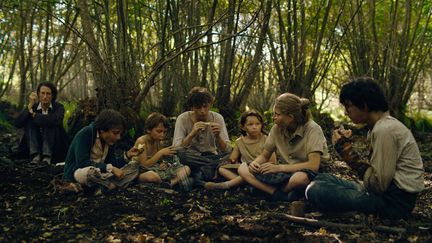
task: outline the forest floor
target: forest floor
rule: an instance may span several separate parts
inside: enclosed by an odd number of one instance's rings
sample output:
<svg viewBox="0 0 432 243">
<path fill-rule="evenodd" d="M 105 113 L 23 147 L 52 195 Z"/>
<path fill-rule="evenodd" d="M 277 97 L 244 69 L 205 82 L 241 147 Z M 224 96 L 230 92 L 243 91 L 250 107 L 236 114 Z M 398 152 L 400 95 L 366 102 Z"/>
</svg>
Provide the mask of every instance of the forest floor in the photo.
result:
<svg viewBox="0 0 432 243">
<path fill-rule="evenodd" d="M 96 241 L 117 242 L 218 242 L 222 241 L 245 242 L 380 242 L 387 241 L 410 242 L 432 242 L 432 158 L 430 148 L 432 141 L 432 134 L 423 134 L 418 140 L 426 168 L 425 181 L 426 189 L 420 194 L 412 216 L 407 220 L 384 220 L 360 214 L 324 214 L 316 212 L 307 206 L 305 217 L 327 222 L 326 226 L 311 226 L 289 220 L 290 203 L 269 201 L 262 195 L 251 195 L 245 186 L 227 191 L 205 191 L 195 189 L 191 192 L 185 194 L 170 190 L 147 185 L 134 185 L 126 189 L 112 191 L 99 194 L 89 190 L 77 193 L 59 191 L 56 185 L 62 174 L 63 166 L 30 166 L 27 160 L 11 160 L 10 155 L 11 147 L 18 143 L 18 133 L 0 131 L 0 242 L 47 241 L 72 242 L 92 242 Z M 351 173 L 343 162 L 338 162 L 333 153 L 331 161 L 323 169 L 344 177 L 351 177 Z M 331 226 L 328 222 L 344 224 Z"/>
</svg>

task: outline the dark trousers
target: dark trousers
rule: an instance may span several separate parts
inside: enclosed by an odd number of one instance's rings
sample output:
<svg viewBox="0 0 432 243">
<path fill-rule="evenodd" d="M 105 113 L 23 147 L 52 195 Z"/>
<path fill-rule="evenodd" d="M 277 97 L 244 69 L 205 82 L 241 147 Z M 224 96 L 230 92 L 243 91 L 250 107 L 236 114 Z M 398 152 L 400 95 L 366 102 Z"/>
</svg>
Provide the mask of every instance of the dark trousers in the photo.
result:
<svg viewBox="0 0 432 243">
<path fill-rule="evenodd" d="M 417 194 L 406 192 L 400 189 L 392 182 L 384 193 L 380 195 L 367 191 L 363 186 L 355 182 L 342 179 L 330 174 L 318 174 L 306 189 L 306 197 L 311 204 L 320 210 L 325 211 L 341 212 L 346 211 L 357 211 L 369 214 L 374 214 L 386 218 L 407 218 L 410 214 L 415 205 Z"/>
<path fill-rule="evenodd" d="M 225 161 L 229 158 L 230 152 L 221 153 L 217 154 L 209 153 L 200 153 L 200 152 L 188 149 L 179 149 L 177 152 L 177 156 L 179 157 L 181 164 L 189 166 L 191 170 L 191 175 L 194 179 L 194 184 L 200 187 L 204 186 L 205 182 L 211 180 L 215 177 L 216 173 L 217 166 L 221 163 Z"/>
<path fill-rule="evenodd" d="M 37 126 L 33 121 L 27 122 L 26 128 L 28 135 L 29 153 L 31 157 L 37 154 L 51 157 L 54 144 L 55 144 L 56 130 L 59 128 L 41 127 Z"/>
</svg>

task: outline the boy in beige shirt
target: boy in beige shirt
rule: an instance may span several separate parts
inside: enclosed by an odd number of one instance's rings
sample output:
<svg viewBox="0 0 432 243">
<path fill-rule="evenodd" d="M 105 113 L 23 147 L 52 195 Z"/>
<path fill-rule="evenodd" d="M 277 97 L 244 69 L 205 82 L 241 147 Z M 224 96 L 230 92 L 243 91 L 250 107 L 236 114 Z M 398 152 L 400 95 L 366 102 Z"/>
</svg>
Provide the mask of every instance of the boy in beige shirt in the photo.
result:
<svg viewBox="0 0 432 243">
<path fill-rule="evenodd" d="M 406 218 L 411 212 L 415 205 L 417 194 L 424 189 L 423 175 L 424 171 L 422 161 L 418 147 L 412 133 L 400 122 L 388 114 L 388 104 L 380 87 L 371 78 L 360 78 L 343 86 L 340 95 L 340 101 L 345 107 L 346 113 L 355 124 L 365 124 L 369 127 L 368 140 L 370 147 L 369 161 L 360 161 L 360 157 L 352 150 L 351 131 L 341 128 L 334 130 L 332 141 L 337 151 L 343 159 L 359 176 L 363 181 L 363 185 L 350 181 L 344 180 L 329 174 L 319 174 L 306 190 L 306 197 L 317 208 L 324 211 L 358 211 L 378 215 L 385 218 Z"/>
</svg>

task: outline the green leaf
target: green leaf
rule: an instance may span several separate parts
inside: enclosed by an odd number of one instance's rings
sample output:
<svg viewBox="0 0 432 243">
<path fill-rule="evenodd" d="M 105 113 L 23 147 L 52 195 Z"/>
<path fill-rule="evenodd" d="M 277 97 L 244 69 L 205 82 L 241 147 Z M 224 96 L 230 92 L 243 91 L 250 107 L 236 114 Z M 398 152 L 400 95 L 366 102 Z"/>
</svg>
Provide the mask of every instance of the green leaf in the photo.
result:
<svg viewBox="0 0 432 243">
<path fill-rule="evenodd" d="M 128 130 L 128 135 L 132 138 L 134 138 L 136 134 L 136 132 L 135 128 L 132 128 Z"/>
</svg>

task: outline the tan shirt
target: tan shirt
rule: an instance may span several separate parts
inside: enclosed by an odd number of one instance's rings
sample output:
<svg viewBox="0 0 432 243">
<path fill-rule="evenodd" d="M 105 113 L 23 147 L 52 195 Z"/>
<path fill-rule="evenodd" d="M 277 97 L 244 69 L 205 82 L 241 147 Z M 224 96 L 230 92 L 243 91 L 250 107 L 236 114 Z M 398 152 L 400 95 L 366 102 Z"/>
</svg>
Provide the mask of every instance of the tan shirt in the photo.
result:
<svg viewBox="0 0 432 243">
<path fill-rule="evenodd" d="M 265 143 L 264 147 L 268 152 L 272 153 L 276 151 L 278 160 L 284 163 L 293 164 L 308 161 L 308 154 L 314 152 L 320 152 L 322 160 L 328 160 L 329 156 L 325 137 L 321 128 L 317 123 L 310 119 L 305 125 L 298 127 L 294 133 L 290 135 L 284 128 L 283 130 L 276 124 L 271 128 L 270 133 Z"/>
<path fill-rule="evenodd" d="M 201 152 L 205 152 L 218 153 L 218 148 L 216 142 L 216 138 L 208 126 L 196 136 L 192 140 L 188 147 L 196 151 Z M 180 146 L 184 138 L 192 131 L 194 123 L 192 120 L 192 111 L 188 111 L 179 115 L 176 120 L 174 133 L 173 140 L 173 146 L 175 147 Z M 224 119 L 221 114 L 211 111 L 210 110 L 206 121 L 219 123 L 221 126 L 221 131 L 219 135 L 225 142 L 227 146 L 223 152 L 227 152 L 231 151 L 230 141 L 228 135 L 227 129 L 225 124 Z"/>
<path fill-rule="evenodd" d="M 368 168 L 363 178 L 365 187 L 374 192 L 379 193 L 383 193 L 388 187 L 393 180 L 397 187 L 407 192 L 415 193 L 424 190 L 424 180 L 423 175 L 424 171 L 422 159 L 416 142 L 410 130 L 395 118 L 386 113 L 381 119 L 376 122 L 373 128 L 368 135 L 368 140 L 371 146 L 370 161 L 371 167 Z"/>
<path fill-rule="evenodd" d="M 241 162 L 243 162 L 249 164 L 256 158 L 260 155 L 264 147 L 265 142 L 267 137 L 268 136 L 264 135 L 262 136 L 261 136 L 260 140 L 253 142 L 249 143 L 245 142 L 245 141 L 243 136 L 239 138 L 235 142 L 240 154 L 240 158 Z"/>
<path fill-rule="evenodd" d="M 108 154 L 109 146 L 110 145 L 106 144 L 103 146 L 100 139 L 99 132 L 97 132 L 96 140 L 91 150 L 91 153 L 90 157 L 93 162 L 99 163 L 104 162 L 107 155 Z"/>
</svg>

